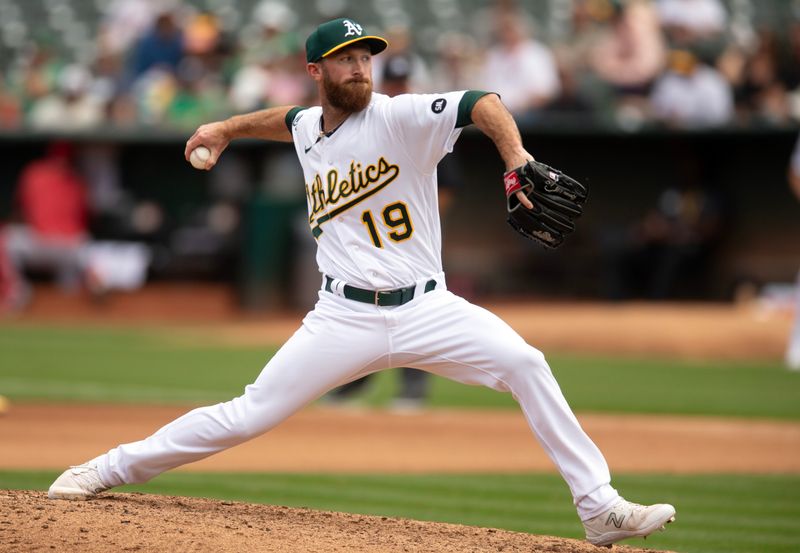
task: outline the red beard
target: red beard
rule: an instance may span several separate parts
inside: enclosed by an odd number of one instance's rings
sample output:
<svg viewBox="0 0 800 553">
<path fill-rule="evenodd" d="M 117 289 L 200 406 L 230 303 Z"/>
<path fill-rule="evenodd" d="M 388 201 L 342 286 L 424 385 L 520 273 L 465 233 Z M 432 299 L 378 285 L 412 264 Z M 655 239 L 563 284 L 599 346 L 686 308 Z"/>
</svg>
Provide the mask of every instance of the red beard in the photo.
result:
<svg viewBox="0 0 800 553">
<path fill-rule="evenodd" d="M 328 101 L 333 107 L 341 110 L 347 113 L 353 113 L 361 111 L 367 107 L 371 99 L 372 91 L 372 83 L 370 79 L 365 78 L 355 81 L 351 80 L 342 84 L 338 84 L 329 79 L 328 75 L 323 72 L 323 87 Z"/>
</svg>

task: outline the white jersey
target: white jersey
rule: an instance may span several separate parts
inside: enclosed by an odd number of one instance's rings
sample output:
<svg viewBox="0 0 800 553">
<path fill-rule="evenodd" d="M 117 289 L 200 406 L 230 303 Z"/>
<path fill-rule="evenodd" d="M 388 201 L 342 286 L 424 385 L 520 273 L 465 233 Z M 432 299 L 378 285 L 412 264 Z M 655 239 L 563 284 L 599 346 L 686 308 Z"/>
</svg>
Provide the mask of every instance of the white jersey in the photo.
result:
<svg viewBox="0 0 800 553">
<path fill-rule="evenodd" d="M 456 125 L 459 105 L 465 91 L 422 95 L 409 94 L 392 97 L 374 93 L 367 108 L 351 115 L 332 135 L 320 137 L 321 107 L 308 108 L 296 114 L 292 122 L 293 141 L 304 173 L 310 228 L 318 243 L 317 262 L 321 272 L 355 286 L 377 290 L 405 286 L 441 273 L 441 236 L 437 190 L 437 164 L 451 150 L 461 131 Z"/>
</svg>

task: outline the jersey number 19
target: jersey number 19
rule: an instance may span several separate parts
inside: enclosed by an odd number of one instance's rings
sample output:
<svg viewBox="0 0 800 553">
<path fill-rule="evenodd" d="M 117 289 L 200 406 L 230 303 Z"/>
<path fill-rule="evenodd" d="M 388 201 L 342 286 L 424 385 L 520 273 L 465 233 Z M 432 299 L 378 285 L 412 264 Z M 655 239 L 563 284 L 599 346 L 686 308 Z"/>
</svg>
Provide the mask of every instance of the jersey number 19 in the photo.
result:
<svg viewBox="0 0 800 553">
<path fill-rule="evenodd" d="M 396 242 L 400 242 L 409 239 L 413 232 L 413 226 L 406 205 L 402 202 L 396 202 L 385 206 L 381 213 L 384 223 L 390 230 L 387 234 L 390 239 Z M 362 213 L 361 219 L 367 230 L 374 245 L 379 248 L 383 247 L 382 240 L 377 228 L 371 211 L 367 210 Z"/>
</svg>

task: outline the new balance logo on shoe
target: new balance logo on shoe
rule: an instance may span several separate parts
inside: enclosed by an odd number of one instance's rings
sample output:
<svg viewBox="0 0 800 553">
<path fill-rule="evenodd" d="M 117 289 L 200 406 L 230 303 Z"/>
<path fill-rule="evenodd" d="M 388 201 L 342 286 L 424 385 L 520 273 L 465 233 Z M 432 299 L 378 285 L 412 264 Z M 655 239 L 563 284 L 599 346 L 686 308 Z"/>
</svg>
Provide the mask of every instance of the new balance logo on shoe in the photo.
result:
<svg viewBox="0 0 800 553">
<path fill-rule="evenodd" d="M 612 512 L 611 511 L 605 524 L 608 525 L 613 524 L 617 529 L 621 528 L 626 516 L 622 514 L 618 519 L 616 513 Z"/>
</svg>

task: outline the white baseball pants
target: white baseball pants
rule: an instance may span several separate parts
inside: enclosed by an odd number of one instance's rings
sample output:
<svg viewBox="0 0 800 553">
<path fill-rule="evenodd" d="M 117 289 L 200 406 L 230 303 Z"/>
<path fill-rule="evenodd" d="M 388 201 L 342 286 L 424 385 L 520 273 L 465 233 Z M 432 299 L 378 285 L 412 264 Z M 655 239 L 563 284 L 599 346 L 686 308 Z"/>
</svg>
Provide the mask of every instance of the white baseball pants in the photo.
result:
<svg viewBox="0 0 800 553">
<path fill-rule="evenodd" d="M 254 383 L 247 386 L 243 395 L 230 401 L 192 410 L 144 440 L 119 446 L 97 459 L 101 478 L 110 486 L 145 482 L 167 470 L 193 462 L 263 434 L 334 387 L 373 372 L 401 365 L 420 369 L 466 384 L 481 385 L 500 391 L 510 392 L 520 405 L 530 427 L 570 487 L 581 520 L 592 518 L 607 509 L 619 496 L 610 483 L 609 470 L 603 455 L 578 424 L 541 352 L 530 346 L 509 326 L 493 314 L 445 290 L 442 277 L 438 288 L 398 307 L 376 307 L 321 291 L 317 305 L 305 318 L 302 325 L 267 364 Z"/>
</svg>

